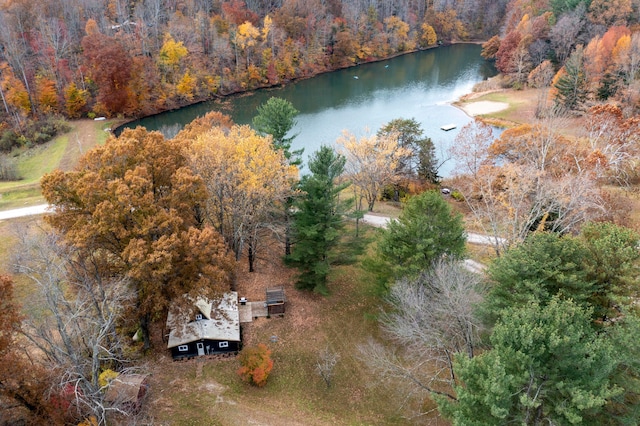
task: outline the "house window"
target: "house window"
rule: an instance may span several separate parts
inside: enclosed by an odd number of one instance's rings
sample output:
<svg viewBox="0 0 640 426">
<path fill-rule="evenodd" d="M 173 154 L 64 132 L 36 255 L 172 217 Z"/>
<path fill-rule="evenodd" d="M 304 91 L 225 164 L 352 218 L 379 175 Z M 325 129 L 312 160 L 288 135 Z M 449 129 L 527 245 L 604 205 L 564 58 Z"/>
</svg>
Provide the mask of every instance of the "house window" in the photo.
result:
<svg viewBox="0 0 640 426">
<path fill-rule="evenodd" d="M 200 314 L 196 314 L 196 320 L 198 321 L 203 319 L 202 315 Z"/>
<path fill-rule="evenodd" d="M 188 351 L 188 345 L 181 345 L 177 347 L 179 352 Z"/>
<path fill-rule="evenodd" d="M 225 348 L 229 346 L 229 343 L 226 341 L 222 341 L 220 342 L 219 343 L 219 348 Z"/>
</svg>

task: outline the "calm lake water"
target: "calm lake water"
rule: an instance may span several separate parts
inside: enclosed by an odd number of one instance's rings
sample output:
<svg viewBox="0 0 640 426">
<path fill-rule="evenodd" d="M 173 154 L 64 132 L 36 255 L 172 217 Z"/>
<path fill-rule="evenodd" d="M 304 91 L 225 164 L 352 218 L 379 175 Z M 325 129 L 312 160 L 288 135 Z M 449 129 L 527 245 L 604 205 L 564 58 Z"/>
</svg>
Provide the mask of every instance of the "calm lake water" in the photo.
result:
<svg viewBox="0 0 640 426">
<path fill-rule="evenodd" d="M 446 161 L 446 150 L 453 141 L 460 128 L 472 120 L 465 113 L 449 104 L 465 94 L 470 92 L 475 84 L 496 74 L 495 67 L 480 57 L 481 46 L 472 44 L 457 44 L 405 55 L 384 61 L 366 64 L 317 76 L 281 87 L 266 89 L 199 104 L 141 119 L 127 124 L 126 127 L 143 126 L 150 130 L 159 130 L 171 137 L 185 124 L 211 110 L 217 110 L 230 115 L 237 124 L 250 124 L 258 106 L 273 96 L 289 100 L 300 113 L 292 133 L 298 134 L 292 145 L 292 150 L 304 148 L 304 161 L 323 144 L 334 146 L 336 140 L 345 129 L 356 135 L 376 132 L 381 126 L 396 118 L 414 118 L 420 123 L 426 135 L 435 143 L 438 157 L 444 162 L 439 171 L 440 176 L 450 176 L 453 165 L 451 161 Z M 455 124 L 457 128 L 446 133 L 439 128 L 447 124 Z"/>
</svg>

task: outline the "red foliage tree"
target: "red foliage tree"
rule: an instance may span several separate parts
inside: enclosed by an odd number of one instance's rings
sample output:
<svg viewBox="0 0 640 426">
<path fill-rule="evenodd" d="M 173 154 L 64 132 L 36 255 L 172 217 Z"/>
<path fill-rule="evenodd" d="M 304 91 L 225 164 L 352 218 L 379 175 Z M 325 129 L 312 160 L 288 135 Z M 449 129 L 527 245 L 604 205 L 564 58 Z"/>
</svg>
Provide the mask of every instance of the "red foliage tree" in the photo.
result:
<svg viewBox="0 0 640 426">
<path fill-rule="evenodd" d="M 255 25 L 259 25 L 259 16 L 255 13 L 247 9 L 246 3 L 241 0 L 231 0 L 233 1 L 223 2 L 222 4 L 222 8 L 225 18 L 236 25 L 240 25 L 248 21 Z"/>
<path fill-rule="evenodd" d="M 114 38 L 95 33 L 85 36 L 82 41 L 83 54 L 89 69 L 91 77 L 98 87 L 97 103 L 100 105 L 99 112 L 109 115 L 125 111 L 131 95 L 129 84 L 131 78 L 133 61 L 128 51 Z"/>
<path fill-rule="evenodd" d="M 516 29 L 507 34 L 500 44 L 500 46 L 496 54 L 496 66 L 499 71 L 506 74 L 512 72 L 512 67 L 514 55 L 520 43 L 522 36 Z"/>
<path fill-rule="evenodd" d="M 243 349 L 239 357 L 241 366 L 237 371 L 243 381 L 260 387 L 264 386 L 273 367 L 273 361 L 271 358 L 271 351 L 263 344 L 259 344 L 256 346 Z"/>
</svg>

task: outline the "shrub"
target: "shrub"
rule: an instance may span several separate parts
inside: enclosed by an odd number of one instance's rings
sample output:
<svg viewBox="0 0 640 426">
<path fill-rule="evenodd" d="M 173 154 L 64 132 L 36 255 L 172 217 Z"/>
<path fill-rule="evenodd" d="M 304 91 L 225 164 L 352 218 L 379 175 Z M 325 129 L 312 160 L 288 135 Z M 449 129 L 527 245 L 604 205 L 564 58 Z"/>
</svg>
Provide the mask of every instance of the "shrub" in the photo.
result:
<svg viewBox="0 0 640 426">
<path fill-rule="evenodd" d="M 12 148 L 18 144 L 17 139 L 18 139 L 18 135 L 15 131 L 11 130 L 5 130 L 0 137 L 0 151 L 5 152 L 9 152 Z"/>
<path fill-rule="evenodd" d="M 15 160 L 11 158 L 6 155 L 0 155 L 0 181 L 16 181 L 21 179 L 17 167 Z"/>
<path fill-rule="evenodd" d="M 50 116 L 43 119 L 35 121 L 30 121 L 25 125 L 24 130 L 19 133 L 11 129 L 3 131 L 0 137 L 0 151 L 5 152 L 9 152 L 14 148 L 23 146 L 30 147 L 48 142 L 58 134 L 66 132 L 70 130 L 70 126 L 63 120 L 53 116 Z"/>
<path fill-rule="evenodd" d="M 98 379 L 98 383 L 101 388 L 105 388 L 109 385 L 111 381 L 118 377 L 119 373 L 116 372 L 110 369 L 106 369 L 100 374 Z"/>
<path fill-rule="evenodd" d="M 273 361 L 271 358 L 271 352 L 264 343 L 253 347 L 247 347 L 240 352 L 239 358 L 241 365 L 237 372 L 245 382 L 261 387 L 265 385 L 268 377 L 273 367 Z"/>
<path fill-rule="evenodd" d="M 454 190 L 453 192 L 452 190 L 451 196 L 454 200 L 459 201 L 464 201 L 465 199 L 463 193 L 458 190 Z"/>
</svg>

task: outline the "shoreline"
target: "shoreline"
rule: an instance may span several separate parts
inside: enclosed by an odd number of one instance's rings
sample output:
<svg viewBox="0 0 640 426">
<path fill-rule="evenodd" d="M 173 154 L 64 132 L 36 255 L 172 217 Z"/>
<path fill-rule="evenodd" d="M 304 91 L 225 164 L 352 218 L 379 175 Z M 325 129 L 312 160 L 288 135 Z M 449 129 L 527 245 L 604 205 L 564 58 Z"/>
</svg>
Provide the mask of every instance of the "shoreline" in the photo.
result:
<svg viewBox="0 0 640 426">
<path fill-rule="evenodd" d="M 284 87 L 295 82 L 307 80 L 321 75 L 333 72 L 357 67 L 362 65 L 386 61 L 402 56 L 454 45 L 463 44 L 482 44 L 484 41 L 461 41 L 449 42 L 434 45 L 420 49 L 415 49 L 396 53 L 392 55 L 367 61 L 357 62 L 352 65 L 340 67 L 319 72 L 310 75 L 298 77 L 275 84 L 262 85 L 248 90 L 233 91 L 225 94 L 216 94 L 209 98 L 199 100 L 195 102 L 164 110 L 159 111 L 151 114 L 123 119 L 119 121 L 118 125 L 113 128 L 111 132 L 114 136 L 119 136 L 123 129 L 133 122 L 144 119 L 179 110 L 188 107 L 218 100 L 221 101 L 234 98 L 234 97 L 249 96 L 253 93 L 262 90 L 267 90 L 275 88 Z"/>
<path fill-rule="evenodd" d="M 474 101 L 463 103 L 461 103 L 458 101 L 451 103 L 451 105 L 461 110 L 471 117 L 474 118 L 478 116 L 482 116 L 491 114 L 505 110 L 510 106 L 507 102 L 487 101 L 481 101 Z"/>
</svg>

